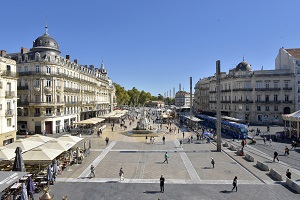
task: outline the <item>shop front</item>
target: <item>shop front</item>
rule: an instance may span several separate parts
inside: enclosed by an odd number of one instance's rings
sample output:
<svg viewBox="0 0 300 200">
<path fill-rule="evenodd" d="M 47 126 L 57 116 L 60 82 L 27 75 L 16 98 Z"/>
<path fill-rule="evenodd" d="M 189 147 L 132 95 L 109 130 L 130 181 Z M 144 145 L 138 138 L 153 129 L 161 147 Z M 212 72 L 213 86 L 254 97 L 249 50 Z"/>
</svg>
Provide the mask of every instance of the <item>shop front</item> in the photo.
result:
<svg viewBox="0 0 300 200">
<path fill-rule="evenodd" d="M 13 143 L 16 139 L 16 131 L 11 131 L 9 132 L 8 132 L 0 134 L 0 146 L 4 146 L 8 144 Z"/>
</svg>

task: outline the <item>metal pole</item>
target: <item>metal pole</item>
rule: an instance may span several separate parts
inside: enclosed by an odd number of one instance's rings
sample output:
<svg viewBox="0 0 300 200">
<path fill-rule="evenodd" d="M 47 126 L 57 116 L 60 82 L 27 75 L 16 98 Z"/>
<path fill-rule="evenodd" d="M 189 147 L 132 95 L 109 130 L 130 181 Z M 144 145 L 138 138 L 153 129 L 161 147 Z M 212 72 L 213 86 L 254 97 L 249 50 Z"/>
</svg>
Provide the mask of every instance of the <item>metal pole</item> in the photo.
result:
<svg viewBox="0 0 300 200">
<path fill-rule="evenodd" d="M 216 98 L 217 107 L 216 109 L 217 119 L 216 124 L 217 130 L 216 128 L 217 134 L 217 151 L 220 152 L 221 152 L 221 110 L 220 93 L 220 60 L 217 60 L 216 63 L 216 91 L 217 89 Z"/>
<path fill-rule="evenodd" d="M 192 130 L 192 102 L 193 104 L 192 99 L 192 77 L 190 77 L 190 127 Z"/>
</svg>

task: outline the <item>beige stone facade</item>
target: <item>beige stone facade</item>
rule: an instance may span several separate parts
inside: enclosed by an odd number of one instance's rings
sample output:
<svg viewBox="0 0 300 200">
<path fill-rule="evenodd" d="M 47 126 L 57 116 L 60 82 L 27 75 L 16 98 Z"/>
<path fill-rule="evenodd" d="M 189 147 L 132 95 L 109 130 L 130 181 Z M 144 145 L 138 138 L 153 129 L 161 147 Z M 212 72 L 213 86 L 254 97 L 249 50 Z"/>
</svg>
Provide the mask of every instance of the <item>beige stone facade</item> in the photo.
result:
<svg viewBox="0 0 300 200">
<path fill-rule="evenodd" d="M 280 115 L 294 112 L 297 102 L 295 100 L 295 85 L 296 77 L 292 70 L 288 69 L 262 70 L 252 71 L 252 67 L 247 62 L 243 61 L 235 68 L 229 71 L 229 73 L 221 73 L 221 111 L 222 115 L 226 115 L 231 117 L 240 119 L 246 122 L 261 124 L 282 124 L 283 121 Z M 216 80 L 215 76 L 200 79 L 195 86 L 194 112 L 202 112 L 210 114 L 216 113 Z"/>
<path fill-rule="evenodd" d="M 0 60 L 0 146 L 4 146 L 15 141 L 16 137 L 17 125 L 17 82 L 16 65 L 15 61 L 1 56 L 5 56 L 5 51 L 1 51 Z"/>
<path fill-rule="evenodd" d="M 64 131 L 72 126 L 73 122 L 103 115 L 112 111 L 114 106 L 115 94 L 115 90 L 105 68 L 103 62 L 100 68 L 96 68 L 92 65 L 88 66 L 78 64 L 78 60 L 71 61 L 69 54 L 65 57 L 60 56 L 59 45 L 52 37 L 50 37 L 46 30 L 45 34 L 39 37 L 33 42 L 33 46 L 29 51 L 25 48 L 21 48 L 21 52 L 7 55 L 17 61 L 17 71 L 19 78 L 17 83 L 18 93 L 18 129 L 20 133 L 25 132 L 44 133 L 58 133 Z"/>
<path fill-rule="evenodd" d="M 191 104 L 190 99 L 190 93 L 185 91 L 178 91 L 175 95 L 175 106 L 178 107 L 190 107 Z M 193 103 L 194 94 L 192 94 L 192 101 Z"/>
</svg>

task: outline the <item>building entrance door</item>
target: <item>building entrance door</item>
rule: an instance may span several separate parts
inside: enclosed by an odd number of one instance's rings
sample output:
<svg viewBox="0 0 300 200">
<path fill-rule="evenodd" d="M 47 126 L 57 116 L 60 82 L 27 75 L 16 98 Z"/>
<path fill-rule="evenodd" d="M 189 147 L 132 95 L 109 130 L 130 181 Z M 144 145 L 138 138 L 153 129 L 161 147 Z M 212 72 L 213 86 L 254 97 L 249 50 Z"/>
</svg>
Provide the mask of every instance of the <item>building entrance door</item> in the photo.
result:
<svg viewBox="0 0 300 200">
<path fill-rule="evenodd" d="M 45 124 L 45 129 L 47 133 L 48 134 L 52 134 L 52 121 L 46 121 Z"/>
</svg>

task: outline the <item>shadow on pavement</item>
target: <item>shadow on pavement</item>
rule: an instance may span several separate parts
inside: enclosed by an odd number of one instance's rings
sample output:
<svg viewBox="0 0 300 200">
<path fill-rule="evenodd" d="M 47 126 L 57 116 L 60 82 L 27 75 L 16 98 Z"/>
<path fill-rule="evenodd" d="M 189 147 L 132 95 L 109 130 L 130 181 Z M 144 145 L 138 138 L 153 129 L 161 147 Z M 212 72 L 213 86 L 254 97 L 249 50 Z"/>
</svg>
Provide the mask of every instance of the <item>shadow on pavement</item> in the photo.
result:
<svg viewBox="0 0 300 200">
<path fill-rule="evenodd" d="M 213 169 L 210 167 L 204 167 L 201 169 Z"/>
<path fill-rule="evenodd" d="M 226 190 L 222 190 L 224 191 L 220 191 L 220 193 L 232 193 L 231 189 L 230 191 Z"/>
<path fill-rule="evenodd" d="M 165 164 L 167 163 L 161 162 L 156 162 L 156 164 Z"/>
<path fill-rule="evenodd" d="M 108 181 L 105 183 L 118 183 L 120 181 Z"/>
<path fill-rule="evenodd" d="M 162 193 L 160 191 L 146 191 L 142 193 L 151 194 Z"/>
</svg>

